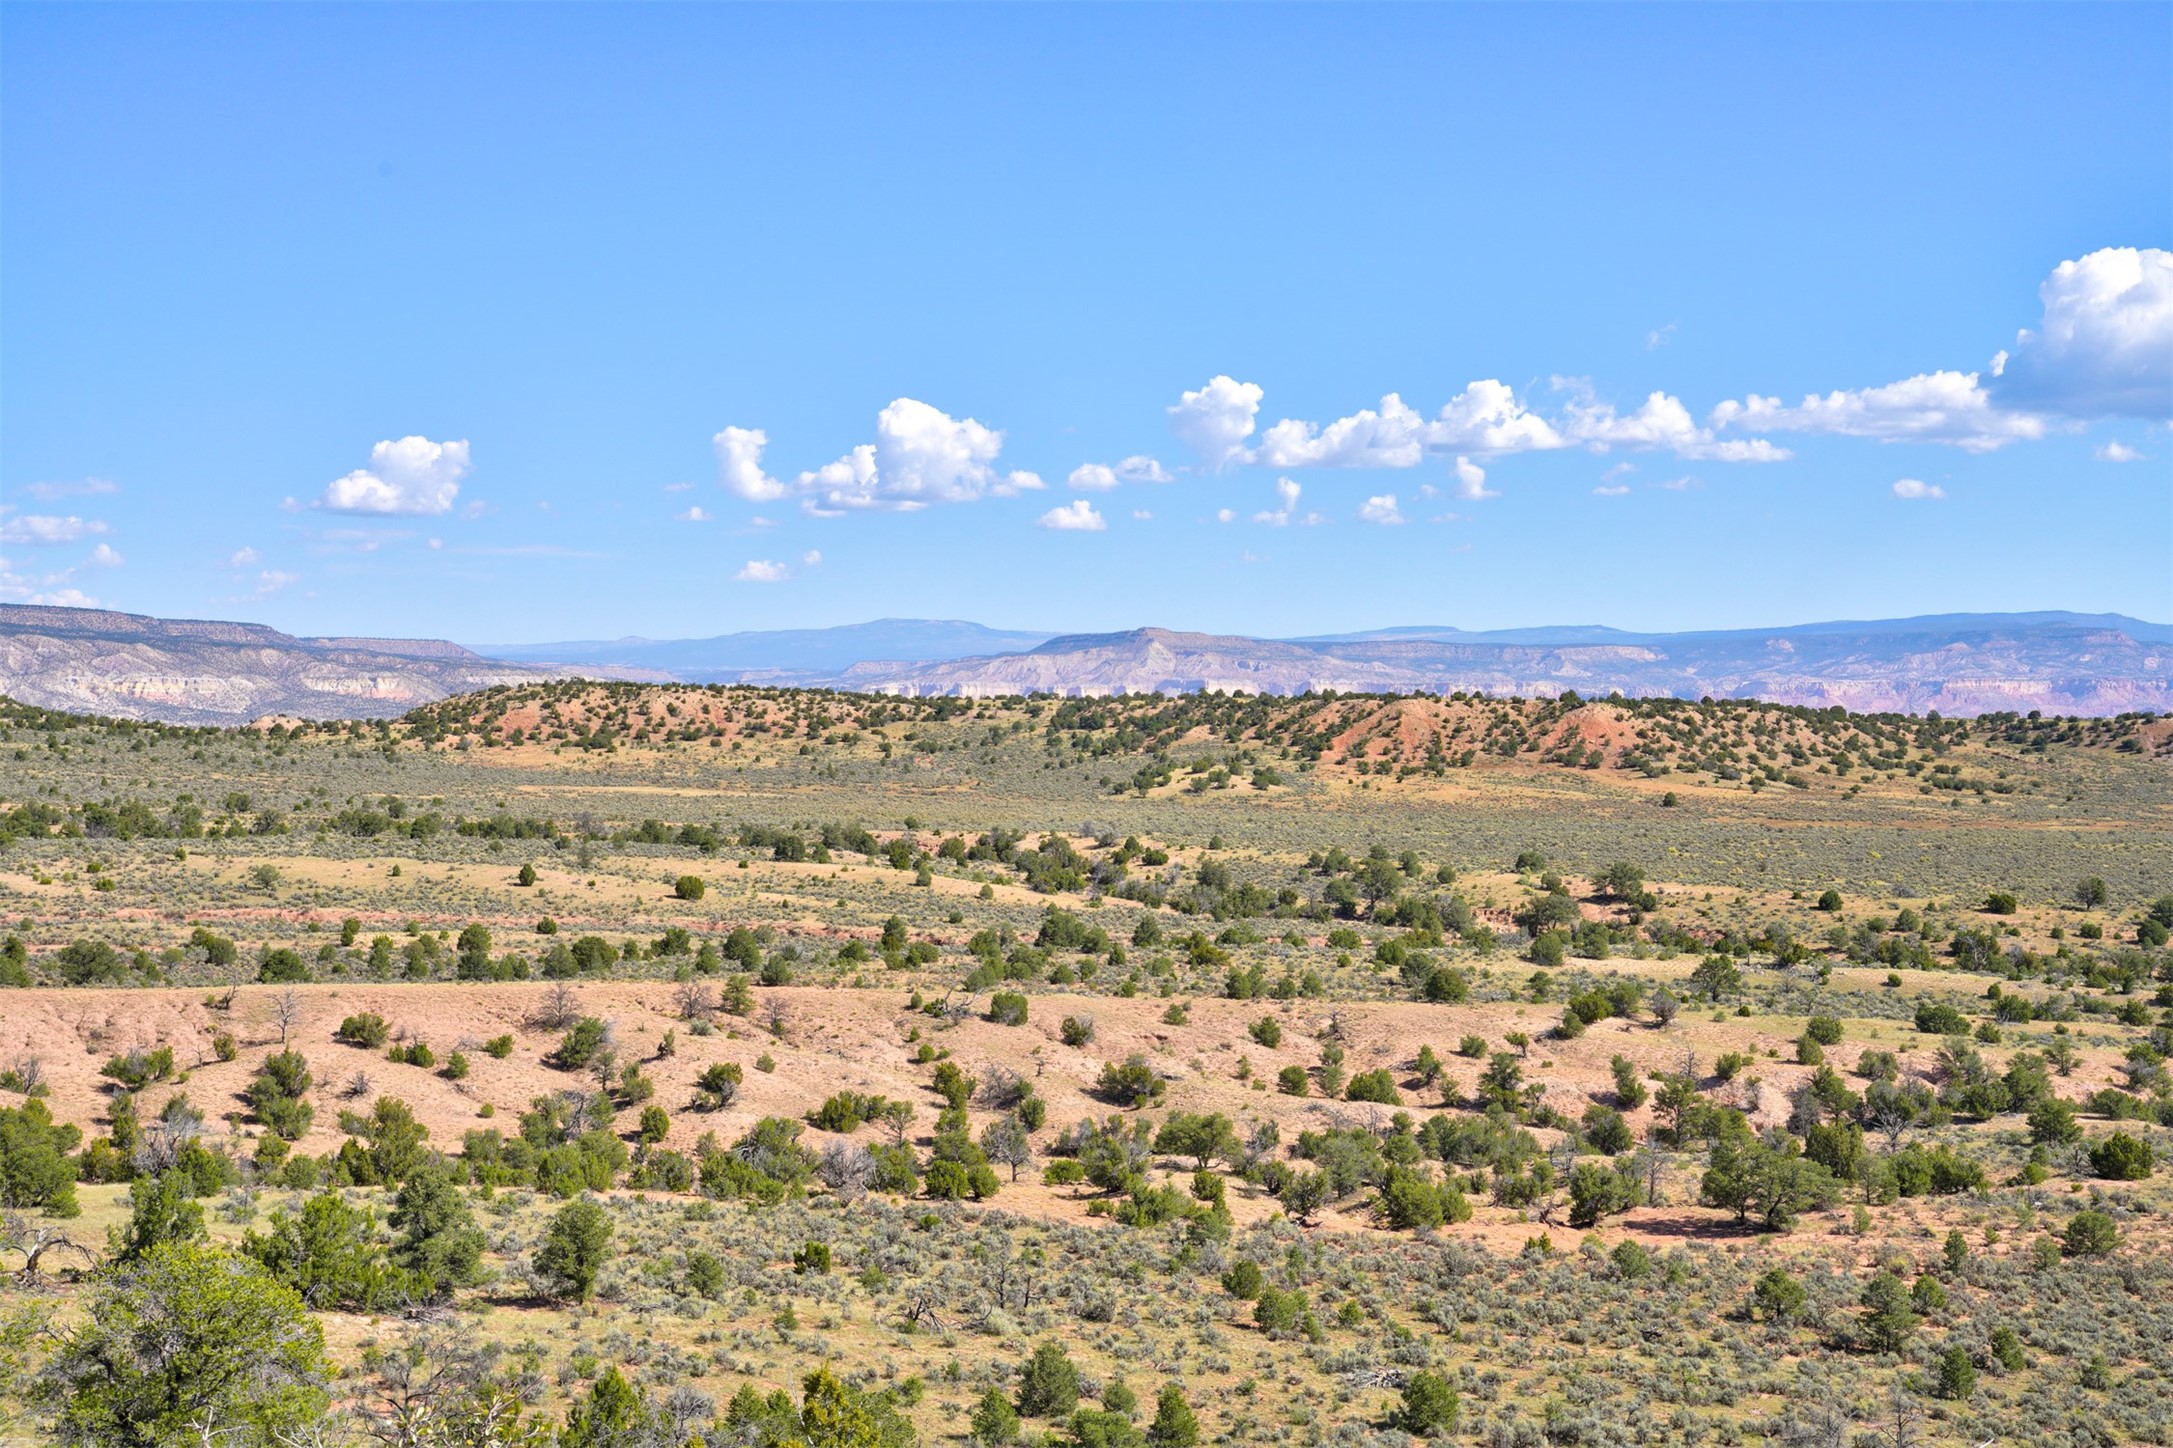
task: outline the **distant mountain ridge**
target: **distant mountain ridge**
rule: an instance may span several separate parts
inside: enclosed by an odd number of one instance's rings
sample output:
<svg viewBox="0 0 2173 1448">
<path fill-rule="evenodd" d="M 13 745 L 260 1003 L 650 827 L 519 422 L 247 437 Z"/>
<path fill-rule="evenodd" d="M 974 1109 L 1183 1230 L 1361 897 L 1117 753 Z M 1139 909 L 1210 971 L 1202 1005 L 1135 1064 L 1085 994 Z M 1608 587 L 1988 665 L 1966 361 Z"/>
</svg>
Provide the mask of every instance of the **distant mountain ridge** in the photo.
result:
<svg viewBox="0 0 2173 1448">
<path fill-rule="evenodd" d="M 1627 631 L 1603 625 L 1544 626 L 1490 631 L 1467 631 L 1451 626 L 1401 626 L 1375 630 L 1301 637 L 1291 643 L 1338 643 L 1392 639 L 1483 642 L 1553 646 L 1576 644 L 1627 644 L 1845 633 L 1868 636 L 1917 633 L 1946 629 L 1959 631 L 2047 626 L 2113 629 L 2141 642 L 2173 643 L 2173 624 L 2158 624 L 2118 614 L 2083 614 L 2065 611 L 2039 611 L 1998 614 L 1953 613 L 1882 620 L 1828 621 L 1761 629 L 1693 630 L 1669 633 Z"/>
<path fill-rule="evenodd" d="M 2101 715 L 2173 709 L 2173 628 L 2114 616 L 2056 615 L 1967 615 L 1673 635 L 1576 628 L 1508 631 L 1509 639 L 1441 630 L 1394 630 L 1344 639 L 1266 640 L 1149 629 L 1054 638 L 1025 653 L 936 663 L 865 663 L 845 671 L 839 686 L 876 692 L 981 696 L 1035 692 L 1102 695 L 1209 690 L 1279 694 L 1310 692 L 1479 692 L 1530 697 L 1563 693 L 1736 697 L 1867 712 L 1974 714 L 2003 711 Z"/>
<path fill-rule="evenodd" d="M 477 652 L 491 658 L 564 664 L 605 664 L 661 670 L 689 682 L 785 681 L 838 673 L 856 664 L 878 659 L 926 662 L 1017 652 L 1037 647 L 1052 636 L 1046 631 L 999 630 L 966 621 L 884 618 L 861 624 L 822 628 L 738 632 L 709 638 L 677 640 L 626 638 L 610 642 L 586 641 L 477 646 Z"/>
<path fill-rule="evenodd" d="M 272 714 L 317 719 L 387 717 L 464 691 L 585 673 L 600 677 L 662 678 L 626 669 L 541 667 L 490 660 L 449 641 L 360 638 L 298 638 L 263 625 L 209 620 L 169 620 L 114 611 L 0 604 L 0 693 L 39 707 L 188 724 L 239 725 Z"/>
<path fill-rule="evenodd" d="M 161 619 L 108 611 L 0 604 L 0 692 L 43 707 L 193 723 L 236 723 L 275 713 L 314 717 L 381 717 L 490 685 L 566 677 L 766 683 L 916 695 L 1112 695 L 1195 691 L 1558 694 L 1747 698 L 1866 712 L 2109 714 L 2173 711 L 2173 626 L 2119 616 L 2068 613 L 1962 614 L 1667 634 L 1578 625 L 1477 632 L 1445 626 L 1409 626 L 1288 640 L 1155 629 L 1052 635 L 949 620 L 884 619 L 839 628 L 741 632 L 706 639 L 593 641 L 469 649 L 444 640 L 294 637 L 259 624 Z"/>
</svg>

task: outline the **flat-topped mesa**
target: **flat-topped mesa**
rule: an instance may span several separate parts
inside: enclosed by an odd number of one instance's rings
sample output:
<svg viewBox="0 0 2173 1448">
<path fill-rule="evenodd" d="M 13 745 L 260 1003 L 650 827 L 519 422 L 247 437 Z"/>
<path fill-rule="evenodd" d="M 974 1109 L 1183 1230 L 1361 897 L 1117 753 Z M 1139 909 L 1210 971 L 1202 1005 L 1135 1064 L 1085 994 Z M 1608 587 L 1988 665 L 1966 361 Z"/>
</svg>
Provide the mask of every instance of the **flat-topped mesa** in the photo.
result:
<svg viewBox="0 0 2173 1448">
<path fill-rule="evenodd" d="M 116 717 L 189 724 L 244 725 L 271 715 L 312 719 L 389 717 L 450 696 L 498 685 L 574 676 L 655 678 L 644 671 L 523 664 L 487 659 L 449 641 L 295 637 L 263 625 L 205 620 L 170 620 L 106 610 L 0 604 L 0 693 L 41 707 Z"/>
</svg>

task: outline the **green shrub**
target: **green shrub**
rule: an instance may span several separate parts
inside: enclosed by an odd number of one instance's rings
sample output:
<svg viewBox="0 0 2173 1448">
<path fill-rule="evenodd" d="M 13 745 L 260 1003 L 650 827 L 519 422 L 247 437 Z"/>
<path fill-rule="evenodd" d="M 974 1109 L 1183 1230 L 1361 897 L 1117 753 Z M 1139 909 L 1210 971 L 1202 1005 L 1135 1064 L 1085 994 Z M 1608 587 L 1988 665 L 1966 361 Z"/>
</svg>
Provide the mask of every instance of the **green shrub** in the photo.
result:
<svg viewBox="0 0 2173 1448">
<path fill-rule="evenodd" d="M 1943 1003 L 1924 1001 L 1917 1006 L 1914 1018 L 1915 1029 L 1922 1033 L 1960 1036 L 1969 1034 L 1970 1026 L 1966 1017 L 1953 1006 Z"/>
<path fill-rule="evenodd" d="M 1460 1412 L 1459 1395 L 1446 1378 L 1432 1371 L 1421 1370 L 1410 1375 L 1402 1389 L 1400 1406 L 1394 1415 L 1394 1426 L 1405 1432 L 1425 1436 L 1449 1433 L 1456 1427 Z"/>
<path fill-rule="evenodd" d="M 1132 1054 L 1122 1063 L 1110 1062 L 1105 1064 L 1096 1083 L 1096 1092 L 1104 1099 L 1119 1106 L 1134 1108 L 1160 1100 L 1166 1085 L 1142 1055 Z"/>
<path fill-rule="evenodd" d="M 1016 1403 L 1017 1412 L 1024 1417 L 1058 1419 L 1066 1417 L 1078 1406 L 1081 1390 L 1079 1372 L 1061 1346 L 1054 1342 L 1043 1342 L 1020 1371 Z"/>
<path fill-rule="evenodd" d="M 335 1033 L 335 1039 L 343 1043 L 375 1050 L 385 1045 L 390 1038 L 390 1028 L 384 1018 L 374 1013 L 366 1012 L 344 1018 Z"/>
<path fill-rule="evenodd" d="M 610 1037 L 610 1029 L 604 1021 L 595 1017 L 582 1017 L 566 1032 L 557 1048 L 544 1058 L 546 1063 L 560 1070 L 576 1070 L 586 1066 L 607 1047 Z"/>
<path fill-rule="evenodd" d="M 2092 1167 L 2098 1176 L 2105 1179 L 2130 1181 L 2147 1179 L 2154 1171 L 2154 1152 L 2149 1143 L 2117 1130 L 2092 1146 L 2090 1153 Z"/>
<path fill-rule="evenodd" d="M 1401 1098 L 1392 1073 L 1386 1067 L 1353 1075 L 1345 1091 L 1347 1100 L 1371 1102 L 1388 1105 L 1401 1105 Z"/>
<path fill-rule="evenodd" d="M 2099 1256 L 2111 1253 L 2120 1244 L 2120 1235 L 2112 1219 L 2105 1213 L 2092 1209 L 2084 1209 L 2071 1218 L 2063 1233 L 2062 1244 L 2067 1254 L 2073 1256 Z"/>
<path fill-rule="evenodd" d="M 1941 1398 L 1958 1401 L 1966 1400 L 1972 1396 L 1976 1388 L 1977 1370 L 1967 1350 L 1956 1344 L 1946 1349 L 1937 1360 L 1937 1393 Z"/>
</svg>

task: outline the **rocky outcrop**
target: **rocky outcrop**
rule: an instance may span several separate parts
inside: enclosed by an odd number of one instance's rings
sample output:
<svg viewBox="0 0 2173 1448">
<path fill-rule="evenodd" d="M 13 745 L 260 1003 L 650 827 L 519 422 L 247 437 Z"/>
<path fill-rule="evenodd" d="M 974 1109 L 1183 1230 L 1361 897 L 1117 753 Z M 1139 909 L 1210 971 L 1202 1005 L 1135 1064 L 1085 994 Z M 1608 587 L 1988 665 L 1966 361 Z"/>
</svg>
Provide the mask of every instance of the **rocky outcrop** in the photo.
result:
<svg viewBox="0 0 2173 1448">
<path fill-rule="evenodd" d="M 520 664 L 491 660 L 444 640 L 300 639 L 261 625 L 215 621 L 167 620 L 108 611 L 0 604 L 0 693 L 44 708 L 190 724 L 241 724 L 273 713 L 311 719 L 387 717 L 466 691 L 559 677 L 656 678 L 641 670 Z"/>
</svg>

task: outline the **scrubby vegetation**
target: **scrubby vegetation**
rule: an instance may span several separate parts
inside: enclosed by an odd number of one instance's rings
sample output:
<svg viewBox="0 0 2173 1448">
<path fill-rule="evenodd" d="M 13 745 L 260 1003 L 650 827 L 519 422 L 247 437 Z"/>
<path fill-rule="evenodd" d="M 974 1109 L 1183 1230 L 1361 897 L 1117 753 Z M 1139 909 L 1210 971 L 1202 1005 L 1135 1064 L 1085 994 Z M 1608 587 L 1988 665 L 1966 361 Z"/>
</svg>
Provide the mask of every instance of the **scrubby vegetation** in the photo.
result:
<svg viewBox="0 0 2173 1448">
<path fill-rule="evenodd" d="M 2173 1440 L 2163 1333 L 2173 994 L 2163 720 L 1878 719 L 1739 703 L 1366 699 L 890 700 L 783 691 L 566 685 L 492 691 L 384 723 L 193 731 L 0 710 L 0 1207 L 16 1279 L 0 1312 L 0 1412 L 81 1441 L 291 1442 L 298 1423 L 351 1440 L 523 1443 L 1290 1442 L 1612 1443 Z M 172 1393 L 180 1362 L 278 1343 L 258 1400 Z M 154 1310 L 187 1327 L 117 1376 L 111 1346 Z"/>
</svg>

